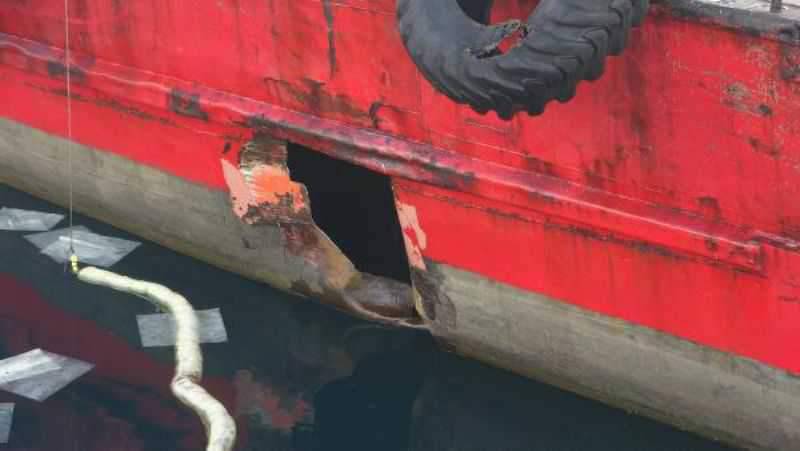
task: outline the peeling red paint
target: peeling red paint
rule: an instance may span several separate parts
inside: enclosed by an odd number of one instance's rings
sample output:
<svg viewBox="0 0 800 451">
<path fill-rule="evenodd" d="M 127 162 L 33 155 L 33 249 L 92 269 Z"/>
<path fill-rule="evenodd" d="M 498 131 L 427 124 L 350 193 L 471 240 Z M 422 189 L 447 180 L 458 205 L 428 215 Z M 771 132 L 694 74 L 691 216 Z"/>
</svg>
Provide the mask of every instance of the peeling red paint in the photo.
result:
<svg viewBox="0 0 800 451">
<path fill-rule="evenodd" d="M 425 270 L 426 268 L 423 256 L 423 252 L 427 247 L 427 236 L 420 226 L 416 208 L 414 206 L 405 204 L 401 202 L 396 203 L 399 220 L 402 228 L 409 263 L 415 268 Z"/>
<path fill-rule="evenodd" d="M 254 200 L 258 204 L 264 203 L 273 204 L 284 204 L 296 214 L 308 209 L 307 200 L 307 195 L 302 185 L 291 181 L 288 172 L 276 167 L 266 165 L 254 168 L 249 175 L 249 179 L 251 190 Z"/>
<path fill-rule="evenodd" d="M 230 193 L 234 213 L 244 221 L 251 224 L 261 221 L 273 224 L 311 223 L 311 217 L 307 191 L 303 185 L 292 181 L 286 163 L 286 153 L 285 144 L 263 137 L 258 136 L 244 145 L 239 155 L 238 166 L 224 157 L 221 162 L 224 177 Z"/>
<path fill-rule="evenodd" d="M 234 213 L 242 219 L 250 208 L 257 206 L 256 200 L 252 193 L 249 185 L 238 168 L 228 161 L 222 158 L 221 163 L 224 176 L 230 192 Z"/>
</svg>

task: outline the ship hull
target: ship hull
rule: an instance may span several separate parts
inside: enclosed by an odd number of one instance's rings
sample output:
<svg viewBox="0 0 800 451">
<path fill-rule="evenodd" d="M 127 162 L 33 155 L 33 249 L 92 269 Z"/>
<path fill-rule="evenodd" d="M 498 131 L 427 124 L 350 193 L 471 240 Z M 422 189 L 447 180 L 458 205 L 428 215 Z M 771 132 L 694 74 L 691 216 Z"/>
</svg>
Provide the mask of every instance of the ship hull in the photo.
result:
<svg viewBox="0 0 800 451">
<path fill-rule="evenodd" d="M 436 318 L 428 320 L 443 348 L 586 396 L 715 439 L 754 449 L 792 449 L 800 444 L 796 425 L 800 423 L 800 379 L 786 371 L 585 309 L 432 260 L 425 260 L 429 280 L 419 283 L 436 291 L 423 293 L 443 303 Z M 284 261 L 279 229 L 261 226 L 254 232 L 232 212 L 229 195 L 90 147 L 72 144 L 75 209 L 175 250 L 236 273 L 292 291 L 285 268 L 265 266 L 264 261 Z M 0 181 L 63 206 L 68 206 L 69 177 L 64 149 L 68 141 L 12 121 L 0 120 Z M 19 149 L 26 149 L 21 159 Z"/>
<path fill-rule="evenodd" d="M 72 184 L 75 209 L 208 263 L 369 319 L 430 330 L 447 349 L 735 444 L 764 449 L 800 448 L 800 175 L 795 154 L 800 145 L 795 41 L 787 34 L 798 15 L 794 8 L 771 22 L 765 14 L 737 15 L 735 6 L 701 2 L 663 1 L 635 37 L 627 56 L 611 61 L 602 81 L 581 87 L 574 102 L 550 106 L 546 116 L 505 121 L 477 114 L 436 93 L 415 70 L 393 28 L 393 2 L 322 2 L 301 0 L 263 12 L 264 2 L 199 6 L 193 23 L 175 23 L 167 8 L 99 1 L 77 11 L 74 59 L 66 68 L 58 9 L 50 5 L 0 7 L 0 181 L 66 207 Z M 379 174 L 391 183 L 390 212 L 401 230 L 409 283 L 366 272 L 315 219 L 316 204 L 288 168 L 294 144 Z M 67 140 L 66 73 L 71 75 L 72 140 Z"/>
</svg>

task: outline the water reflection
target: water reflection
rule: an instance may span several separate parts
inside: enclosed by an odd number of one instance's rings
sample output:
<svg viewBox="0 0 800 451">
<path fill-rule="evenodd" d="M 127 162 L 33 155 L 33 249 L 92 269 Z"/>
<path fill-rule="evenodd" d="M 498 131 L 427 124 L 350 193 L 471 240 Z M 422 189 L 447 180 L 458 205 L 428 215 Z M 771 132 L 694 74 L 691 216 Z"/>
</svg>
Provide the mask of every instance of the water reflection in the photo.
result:
<svg viewBox="0 0 800 451">
<path fill-rule="evenodd" d="M 157 360 L 138 350 L 112 332 L 97 327 L 91 320 L 84 319 L 54 306 L 39 295 L 31 285 L 5 274 L 0 276 L 0 288 L 3 298 L 0 308 L 0 340 L 4 357 L 39 348 L 91 362 L 96 365 L 94 369 L 43 403 L 28 400 L 5 393 L 0 394 L 0 402 L 16 402 L 8 450 L 129 450 L 162 449 L 165 443 L 178 444 L 175 449 L 201 449 L 203 430 L 172 398 L 168 385 L 172 375 L 172 365 Z M 217 378 L 208 380 L 208 389 L 223 399 L 232 399 L 234 390 L 226 380 Z"/>
<path fill-rule="evenodd" d="M 238 450 L 301 451 L 346 450 L 416 451 L 631 450 L 714 450 L 723 448 L 667 427 L 501 371 L 440 352 L 426 335 L 374 326 L 215 269 L 147 242 L 114 268 L 134 277 L 162 282 L 188 297 L 198 309 L 221 308 L 230 341 L 204 345 L 206 376 L 203 384 L 235 414 L 240 430 Z M 141 348 L 135 315 L 154 312 L 151 306 L 141 299 L 78 283 L 57 264 L 39 253 L 18 233 L 0 231 L 0 329 L 0 358 L 39 348 L 90 362 L 97 367 L 41 404 L 0 391 L 0 402 L 16 403 L 10 441 L 0 449 L 48 451 L 179 450 L 204 449 L 203 429 L 198 420 L 173 398 L 168 388 L 173 369 L 172 348 Z M 64 213 L 61 209 L 0 186 L 0 206 Z M 108 226 L 77 216 L 76 223 L 104 235 L 136 239 Z"/>
</svg>

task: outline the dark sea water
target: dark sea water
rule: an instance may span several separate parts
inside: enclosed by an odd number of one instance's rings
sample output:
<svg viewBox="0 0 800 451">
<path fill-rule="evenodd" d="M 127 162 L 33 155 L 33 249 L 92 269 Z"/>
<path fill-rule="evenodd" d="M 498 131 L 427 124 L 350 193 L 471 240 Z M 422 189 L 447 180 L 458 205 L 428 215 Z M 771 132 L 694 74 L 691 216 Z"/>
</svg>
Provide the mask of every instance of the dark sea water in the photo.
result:
<svg viewBox="0 0 800 451">
<path fill-rule="evenodd" d="M 349 317 L 315 303 L 298 299 L 175 253 L 152 243 L 147 242 L 113 268 L 117 272 L 167 285 L 187 297 L 199 309 L 220 307 L 230 339 L 225 343 L 204 345 L 206 376 L 204 384 L 234 412 L 240 427 L 239 449 L 273 451 L 364 450 L 387 451 L 664 450 L 722 450 L 722 446 L 672 428 L 497 369 L 439 351 L 429 337 L 419 333 L 385 329 Z M 20 232 L 0 232 L 0 359 L 36 348 L 91 362 L 95 368 L 41 404 L 0 391 L 0 402 L 16 403 L 10 442 L 0 450 L 39 451 L 204 450 L 204 435 L 200 422 L 172 398 L 168 388 L 173 368 L 172 348 L 141 348 L 136 315 L 154 313 L 153 307 L 141 299 L 82 284 L 25 240 Z M 60 208 L 0 185 L 0 206 L 64 213 Z M 77 214 L 74 222 L 102 234 L 137 240 L 128 234 Z"/>
</svg>

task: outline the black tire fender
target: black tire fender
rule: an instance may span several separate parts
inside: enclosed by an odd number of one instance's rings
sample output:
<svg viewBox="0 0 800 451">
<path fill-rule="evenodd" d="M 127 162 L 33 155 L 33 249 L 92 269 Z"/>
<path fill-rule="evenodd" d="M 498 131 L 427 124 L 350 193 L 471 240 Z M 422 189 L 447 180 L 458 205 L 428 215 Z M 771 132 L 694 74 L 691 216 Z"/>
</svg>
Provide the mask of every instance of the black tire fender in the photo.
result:
<svg viewBox="0 0 800 451">
<path fill-rule="evenodd" d="M 494 25 L 486 25 L 493 0 L 470 0 L 466 13 L 457 0 L 397 0 L 398 28 L 407 51 L 425 78 L 438 90 L 456 102 L 469 105 L 481 114 L 493 110 L 503 119 L 511 119 L 517 111 L 525 111 L 531 115 L 540 115 L 549 101 L 567 102 L 574 97 L 577 84 L 583 80 L 598 80 L 604 72 L 606 56 L 621 54 L 627 44 L 630 28 L 641 25 L 649 6 L 649 0 L 541 0 L 526 22 L 510 21 Z M 514 33 L 521 33 L 521 39 L 504 54 L 497 49 L 500 43 Z"/>
</svg>

